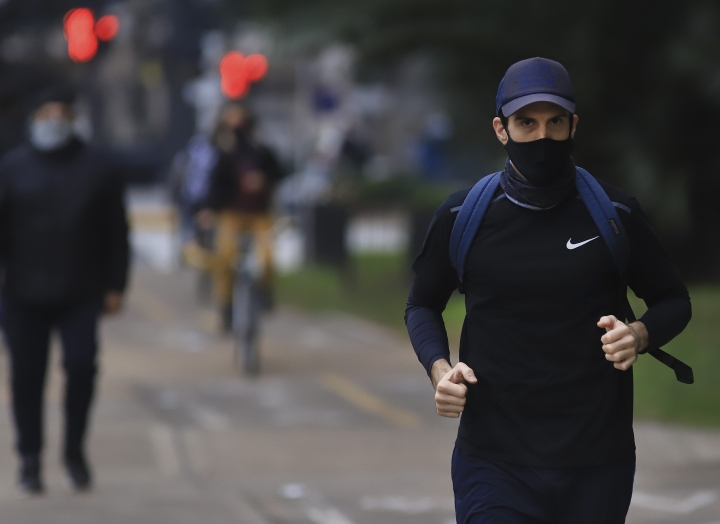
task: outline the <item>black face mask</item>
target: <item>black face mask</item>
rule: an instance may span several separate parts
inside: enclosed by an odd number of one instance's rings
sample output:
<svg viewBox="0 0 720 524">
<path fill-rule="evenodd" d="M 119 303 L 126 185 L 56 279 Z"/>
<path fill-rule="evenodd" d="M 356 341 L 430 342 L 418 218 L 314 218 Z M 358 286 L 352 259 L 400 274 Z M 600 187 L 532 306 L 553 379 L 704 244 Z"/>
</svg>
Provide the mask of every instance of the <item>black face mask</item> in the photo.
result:
<svg viewBox="0 0 720 524">
<path fill-rule="evenodd" d="M 545 138 L 529 142 L 516 142 L 508 135 L 508 141 L 505 148 L 512 163 L 529 184 L 536 187 L 546 187 L 554 185 L 566 178 L 574 172 L 574 166 L 571 156 L 574 144 L 572 137 L 562 141 Z"/>
</svg>

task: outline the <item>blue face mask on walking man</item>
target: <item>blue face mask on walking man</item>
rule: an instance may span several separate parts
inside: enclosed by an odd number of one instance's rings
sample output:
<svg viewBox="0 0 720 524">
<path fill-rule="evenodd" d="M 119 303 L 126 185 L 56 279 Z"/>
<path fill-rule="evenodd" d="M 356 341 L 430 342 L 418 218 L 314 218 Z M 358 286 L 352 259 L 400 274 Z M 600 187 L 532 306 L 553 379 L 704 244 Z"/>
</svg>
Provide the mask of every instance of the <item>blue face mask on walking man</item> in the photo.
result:
<svg viewBox="0 0 720 524">
<path fill-rule="evenodd" d="M 44 101 L 33 114 L 29 123 L 28 136 L 31 145 L 37 150 L 44 153 L 50 153 L 62 150 L 71 144 L 75 138 L 74 127 L 74 116 L 72 105 L 63 99 L 65 95 L 61 93 L 61 96 L 51 97 L 58 99 Z"/>
<path fill-rule="evenodd" d="M 692 370 L 658 348 L 683 331 L 691 316 L 690 296 L 636 200 L 624 191 L 598 180 L 574 163 L 572 156 L 578 120 L 570 75 L 560 63 L 540 57 L 513 63 L 499 84 L 493 128 L 508 157 L 503 170 L 480 179 L 473 187 L 451 195 L 437 211 L 413 270 L 417 274 L 408 299 L 405 320 L 413 347 L 435 387 L 435 408 L 440 416 L 460 419 L 451 472 L 457 523 L 508 522 L 519 524 L 623 524 L 631 500 L 635 470 L 632 366 L 645 351 L 672 368 L 680 382 L 692 383 Z M 466 313 L 457 362 L 453 367 L 442 312 L 455 289 L 465 294 Z M 640 297 L 651 297 L 646 313 L 636 322 L 626 298 L 628 286 Z"/>
<path fill-rule="evenodd" d="M 64 116 L 57 115 L 38 118 L 33 121 L 30 125 L 29 137 L 33 146 L 40 151 L 47 152 L 60 150 L 69 144 L 74 136 L 72 120 Z"/>
</svg>

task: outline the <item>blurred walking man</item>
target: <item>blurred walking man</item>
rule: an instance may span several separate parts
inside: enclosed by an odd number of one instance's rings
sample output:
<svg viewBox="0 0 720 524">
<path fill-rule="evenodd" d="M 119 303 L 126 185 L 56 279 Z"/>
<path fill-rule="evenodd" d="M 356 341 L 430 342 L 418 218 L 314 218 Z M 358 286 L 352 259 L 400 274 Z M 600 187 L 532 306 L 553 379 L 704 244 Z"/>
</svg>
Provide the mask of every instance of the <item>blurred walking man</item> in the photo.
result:
<svg viewBox="0 0 720 524">
<path fill-rule="evenodd" d="M 51 332 L 57 329 L 61 337 L 66 381 L 64 414 L 65 424 L 63 458 L 73 489 L 84 490 L 91 488 L 91 472 L 83 449 L 96 372 L 97 330 L 100 313 L 115 313 L 121 310 L 128 269 L 128 232 L 121 183 L 102 152 L 80 141 L 73 133 L 72 92 L 62 89 L 45 92 L 31 118 L 28 143 L 10 152 L 0 162 L 0 252 L 5 270 L 2 298 L 4 331 L 10 353 L 13 413 L 17 431 L 17 449 L 21 460 L 19 487 L 23 493 L 36 494 L 43 492 L 41 469 L 43 395 Z"/>
<path fill-rule="evenodd" d="M 692 314 L 688 292 L 634 197 L 596 179 L 574 164 L 571 156 L 578 119 L 569 75 L 560 63 L 536 57 L 511 65 L 499 86 L 493 127 L 509 158 L 503 171 L 470 189 L 451 195 L 437 211 L 422 251 L 412 266 L 416 274 L 406 310 L 406 324 L 417 355 L 432 380 L 438 415 L 455 418 L 462 415 L 451 464 L 457 523 L 616 524 L 624 522 L 631 498 L 635 468 L 635 447 L 632 426 L 633 392 L 631 367 L 642 352 L 661 354 L 658 348 L 683 331 Z M 458 288 L 465 294 L 466 314 L 460 345 L 459 363 L 452 367 L 442 313 L 452 292 Z M 626 324 L 626 284 L 649 306 L 640 320 Z"/>
</svg>

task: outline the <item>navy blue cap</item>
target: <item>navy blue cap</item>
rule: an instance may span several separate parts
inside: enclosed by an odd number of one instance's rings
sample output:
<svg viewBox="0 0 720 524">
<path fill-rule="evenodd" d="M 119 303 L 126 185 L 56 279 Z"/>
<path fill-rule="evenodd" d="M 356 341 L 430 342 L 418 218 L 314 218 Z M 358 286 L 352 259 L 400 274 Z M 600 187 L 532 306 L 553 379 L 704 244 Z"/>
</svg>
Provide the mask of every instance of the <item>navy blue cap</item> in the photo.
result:
<svg viewBox="0 0 720 524">
<path fill-rule="evenodd" d="M 575 113 L 575 101 L 574 92 L 569 74 L 563 65 L 558 62 L 543 58 L 537 57 L 519 61 L 509 67 L 500 83 L 496 99 L 496 112 L 499 116 L 501 109 L 503 115 L 508 117 L 523 107 L 534 102 L 544 101 L 556 104 L 572 113 Z"/>
</svg>

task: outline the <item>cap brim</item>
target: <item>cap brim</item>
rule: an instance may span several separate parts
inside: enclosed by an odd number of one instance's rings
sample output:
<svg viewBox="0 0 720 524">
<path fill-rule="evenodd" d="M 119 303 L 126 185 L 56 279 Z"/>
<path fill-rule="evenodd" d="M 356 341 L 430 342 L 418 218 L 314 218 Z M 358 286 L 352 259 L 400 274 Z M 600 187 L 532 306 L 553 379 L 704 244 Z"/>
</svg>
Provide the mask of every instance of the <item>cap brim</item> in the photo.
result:
<svg viewBox="0 0 720 524">
<path fill-rule="evenodd" d="M 508 117 L 516 112 L 523 107 L 536 102 L 548 102 L 553 103 L 567 110 L 571 113 L 575 113 L 575 103 L 560 96 L 547 93 L 538 93 L 523 96 L 513 100 L 502 106 L 501 110 L 504 116 Z"/>
</svg>

